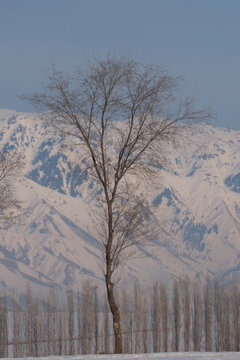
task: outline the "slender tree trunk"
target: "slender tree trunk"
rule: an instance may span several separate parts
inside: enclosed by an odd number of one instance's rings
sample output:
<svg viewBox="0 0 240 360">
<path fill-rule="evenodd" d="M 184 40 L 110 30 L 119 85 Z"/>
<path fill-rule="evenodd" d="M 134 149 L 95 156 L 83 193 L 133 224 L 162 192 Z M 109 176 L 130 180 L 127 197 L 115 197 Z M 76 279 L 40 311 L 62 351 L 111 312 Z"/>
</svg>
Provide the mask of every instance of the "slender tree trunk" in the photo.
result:
<svg viewBox="0 0 240 360">
<path fill-rule="evenodd" d="M 39 300 L 37 299 L 32 299 L 33 305 L 33 319 L 32 326 L 33 348 L 32 352 L 34 357 L 38 357 L 40 356 L 39 345 L 39 340 L 41 340 L 41 328 L 40 315 L 40 311 Z"/>
<path fill-rule="evenodd" d="M 130 340 L 132 335 L 129 327 L 130 319 L 130 311 L 129 306 L 128 295 L 126 290 L 124 286 L 123 286 L 121 290 L 122 295 L 121 298 L 121 314 L 123 335 L 123 352 L 125 353 L 129 353 L 130 351 Z"/>
<path fill-rule="evenodd" d="M 141 331 L 142 315 L 142 310 L 143 312 L 142 305 L 142 297 L 141 297 L 139 284 L 135 281 L 134 284 L 134 302 L 133 306 L 134 320 L 133 320 L 135 325 L 134 328 L 135 335 L 135 339 L 134 344 L 135 344 L 134 351 L 136 353 L 140 353 L 141 349 L 140 336 Z"/>
<path fill-rule="evenodd" d="M 223 311 L 225 315 L 225 336 L 225 351 L 230 351 L 230 341 L 231 343 L 230 334 L 230 298 L 228 290 L 225 285 L 224 288 L 224 302 Z"/>
<path fill-rule="evenodd" d="M 142 344 L 142 352 L 147 353 L 148 351 L 148 320 L 149 316 L 148 311 L 148 302 L 147 297 L 143 296 L 143 294 L 141 294 L 143 299 L 142 302 L 142 316 L 141 326 Z"/>
<path fill-rule="evenodd" d="M 112 262 L 112 255 L 113 231 L 113 227 L 112 204 L 107 200 L 108 204 L 108 239 L 107 244 L 105 248 L 106 262 L 106 271 L 105 280 L 107 292 L 107 296 L 110 309 L 113 319 L 113 328 L 115 340 L 114 353 L 119 354 L 123 353 L 122 342 L 121 323 L 120 310 L 115 300 L 114 293 L 114 285 L 112 281 L 112 274 L 114 270 Z M 107 198 L 107 194 L 106 197 Z"/>
<path fill-rule="evenodd" d="M 63 350 L 62 355 L 68 355 L 68 340 L 67 342 L 68 334 L 68 313 L 66 303 L 64 300 L 62 307 L 63 307 L 62 317 L 63 329 L 63 339 L 66 339 L 63 342 Z"/>
<path fill-rule="evenodd" d="M 48 320 L 48 326 L 47 330 L 48 340 L 48 355 L 55 355 L 57 354 L 56 347 L 56 342 L 54 341 L 56 337 L 56 313 L 55 315 L 56 309 L 56 293 L 54 289 L 50 289 L 48 297 L 48 306 L 47 311 L 48 309 L 48 316 L 47 314 Z"/>
<path fill-rule="evenodd" d="M 213 288 L 214 294 L 214 321 L 214 328 L 215 346 L 215 351 L 218 352 L 220 351 L 220 331 L 221 333 L 220 324 L 220 315 L 221 317 L 220 310 L 220 285 L 218 281 L 216 279 L 214 282 L 214 290 Z"/>
<path fill-rule="evenodd" d="M 184 351 L 187 352 L 189 351 L 190 343 L 190 283 L 188 278 L 185 278 L 183 282 L 182 283 L 182 289 L 183 313 L 183 317 L 184 335 Z"/>
<path fill-rule="evenodd" d="M 108 302 L 105 296 L 104 299 L 104 311 L 103 328 L 103 343 L 102 348 L 104 353 L 107 354 L 109 353 L 109 317 L 109 309 Z"/>
<path fill-rule="evenodd" d="M 192 305 L 192 329 L 193 347 L 194 351 L 198 351 L 198 353 L 201 349 L 202 328 L 202 305 L 201 292 L 199 282 L 195 280 L 193 284 Z"/>
<path fill-rule="evenodd" d="M 13 304 L 13 326 L 12 324 L 13 330 L 12 329 L 13 335 L 13 357 L 22 357 L 19 351 L 20 333 L 19 335 L 20 327 L 20 310 L 18 309 L 17 300 L 17 296 L 15 291 L 12 292 Z"/>
<path fill-rule="evenodd" d="M 31 287 L 28 282 L 26 290 L 26 323 L 27 351 L 27 356 L 29 357 L 34 356 L 33 351 L 33 299 L 32 294 Z"/>
<path fill-rule="evenodd" d="M 58 344 L 57 349 L 57 355 L 61 356 L 63 353 L 63 312 L 61 308 L 62 307 L 60 307 L 57 314 L 58 314 L 58 318 L 57 333 Z M 78 353 L 80 353 L 79 351 Z"/>
<path fill-rule="evenodd" d="M 160 338 L 160 311 L 161 305 L 160 307 L 159 291 L 159 287 L 158 282 L 155 282 L 152 293 L 151 300 L 151 309 L 152 329 L 153 352 L 160 352 L 161 347 Z"/>
<path fill-rule="evenodd" d="M 231 315 L 231 330 L 232 346 L 231 350 L 234 351 L 239 351 L 239 293 L 238 286 L 236 282 L 233 282 L 231 286 L 231 296 L 232 300 Z"/>
<path fill-rule="evenodd" d="M 4 357 L 2 358 L 8 357 L 8 314 L 6 302 L 6 297 L 5 294 L 1 300 L 0 309 L 0 357 Z"/>
<path fill-rule="evenodd" d="M 95 353 L 97 354 L 99 350 L 99 344 L 98 340 L 99 334 L 99 312 L 98 295 L 97 288 L 95 285 L 93 290 L 94 294 L 94 305 L 93 303 L 94 309 L 94 327 L 93 329 L 95 337 Z"/>
<path fill-rule="evenodd" d="M 72 291 L 69 291 L 67 295 L 67 301 L 68 319 L 68 328 L 69 346 L 69 355 L 73 355 L 74 353 L 74 343 L 73 339 L 74 335 L 74 304 L 73 295 Z"/>
<path fill-rule="evenodd" d="M 216 351 L 220 351 L 220 352 L 229 350 L 229 297 L 226 290 L 225 286 L 217 281 L 215 281 L 214 286 L 214 299 L 215 321 L 215 345 Z"/>
<path fill-rule="evenodd" d="M 89 281 L 85 281 L 87 282 L 84 282 L 82 287 L 81 302 L 81 330 L 82 350 L 82 354 L 86 354 L 89 353 L 91 344 L 91 339 L 89 338 L 91 335 L 91 312 L 92 308 L 91 301 L 92 303 Z"/>
<path fill-rule="evenodd" d="M 162 326 L 161 327 L 161 331 L 163 335 L 163 351 L 166 352 L 168 351 L 168 346 L 169 326 L 169 301 L 166 284 L 162 283 L 161 282 L 160 289 L 160 297 L 161 313 L 161 317 L 162 321 L 161 322 Z"/>
<path fill-rule="evenodd" d="M 172 351 L 177 352 L 179 351 L 180 330 L 180 307 L 179 290 L 178 283 L 175 279 L 173 286 L 173 290 L 172 307 Z"/>
<path fill-rule="evenodd" d="M 114 296 L 114 285 L 111 280 L 111 276 L 109 272 L 107 272 L 105 279 L 106 280 L 107 294 L 109 306 L 113 317 L 113 329 L 114 333 L 115 341 L 114 353 L 119 354 L 123 353 L 122 352 L 122 337 L 120 321 L 120 310 L 117 304 L 116 303 Z"/>
<path fill-rule="evenodd" d="M 205 338 L 205 350 L 208 351 L 212 351 L 212 336 L 213 318 L 213 311 L 212 306 L 213 308 L 212 299 L 212 295 L 210 279 L 208 277 L 204 288 L 204 318 Z"/>
</svg>

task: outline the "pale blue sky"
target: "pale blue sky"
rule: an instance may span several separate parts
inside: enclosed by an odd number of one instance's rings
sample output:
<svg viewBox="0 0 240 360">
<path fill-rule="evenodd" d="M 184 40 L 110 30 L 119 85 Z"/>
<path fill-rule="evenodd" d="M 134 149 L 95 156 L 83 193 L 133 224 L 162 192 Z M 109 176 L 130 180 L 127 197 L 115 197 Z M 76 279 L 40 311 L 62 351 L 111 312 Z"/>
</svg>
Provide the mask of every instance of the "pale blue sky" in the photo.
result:
<svg viewBox="0 0 240 360">
<path fill-rule="evenodd" d="M 105 55 L 109 52 L 130 57 L 143 62 L 161 63 L 174 75 L 183 75 L 185 79 L 185 93 L 197 97 L 201 107 L 212 105 L 218 114 L 216 125 L 240 129 L 240 0 L 234 0 L 0 0 L 0 106 L 23 111 L 31 111 L 30 106 L 17 98 L 18 94 L 29 93 L 38 89 L 44 77 L 44 72 L 53 60 L 60 67 L 67 69 L 83 64 L 96 55 Z"/>
</svg>

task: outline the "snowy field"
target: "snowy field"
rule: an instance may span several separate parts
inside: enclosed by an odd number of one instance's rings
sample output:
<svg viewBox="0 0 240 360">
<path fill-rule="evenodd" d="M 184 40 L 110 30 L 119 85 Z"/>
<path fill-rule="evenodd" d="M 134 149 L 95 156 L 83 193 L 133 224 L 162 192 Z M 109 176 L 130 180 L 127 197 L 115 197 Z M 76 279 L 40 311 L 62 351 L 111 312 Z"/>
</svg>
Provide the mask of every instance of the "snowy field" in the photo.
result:
<svg viewBox="0 0 240 360">
<path fill-rule="evenodd" d="M 165 353 L 143 354 L 132 354 L 116 355 L 112 354 L 108 355 L 86 355 L 76 356 L 78 355 L 72 356 L 55 356 L 43 357 L 33 358 L 35 357 L 21 358 L 23 359 L 34 360 L 38 359 L 59 360 L 112 360 L 110 359 L 117 360 L 155 360 L 159 359 L 176 360 L 198 360 L 202 359 L 209 360 L 207 359 L 214 360 L 240 360 L 240 352 L 235 352 L 213 353 L 214 352 L 209 353 L 205 352 L 204 353 L 194 352 L 182 353 Z M 16 358 L 16 360 L 20 360 L 20 358 Z"/>
</svg>

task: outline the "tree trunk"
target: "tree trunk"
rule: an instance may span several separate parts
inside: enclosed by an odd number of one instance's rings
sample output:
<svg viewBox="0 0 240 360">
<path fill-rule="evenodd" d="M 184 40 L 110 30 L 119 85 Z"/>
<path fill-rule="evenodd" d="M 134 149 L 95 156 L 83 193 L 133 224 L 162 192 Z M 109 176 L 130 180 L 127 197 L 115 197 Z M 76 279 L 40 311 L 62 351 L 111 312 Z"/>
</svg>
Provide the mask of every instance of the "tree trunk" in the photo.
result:
<svg viewBox="0 0 240 360">
<path fill-rule="evenodd" d="M 213 312 L 212 295 L 211 284 L 209 278 L 207 278 L 204 290 L 204 314 L 205 340 L 205 351 L 210 352 L 212 351 L 212 336 L 213 316 Z"/>
<path fill-rule="evenodd" d="M 175 279 L 173 287 L 173 291 L 172 308 L 173 306 L 172 313 L 172 327 L 173 325 L 172 334 L 172 350 L 173 352 L 177 352 L 179 351 L 180 329 L 180 306 L 179 293 L 179 289 L 177 281 Z"/>
<path fill-rule="evenodd" d="M 232 332 L 231 330 L 232 336 L 232 346 L 231 351 L 239 351 L 239 293 L 238 286 L 236 282 L 232 282 L 231 287 L 231 296 L 232 300 L 231 315 L 231 326 Z"/>
<path fill-rule="evenodd" d="M 201 349 L 202 326 L 202 307 L 201 292 L 199 282 L 195 280 L 193 284 L 192 306 L 192 326 L 193 346 L 193 350 L 199 352 Z"/>
<path fill-rule="evenodd" d="M 108 208 L 108 239 L 106 247 L 105 245 L 106 267 L 106 271 L 105 280 L 107 291 L 107 296 L 109 305 L 113 318 L 113 329 L 114 333 L 115 343 L 114 353 L 119 354 L 123 353 L 122 340 L 121 325 L 120 320 L 121 318 L 120 313 L 120 309 L 117 304 L 114 297 L 114 285 L 111 280 L 113 272 L 114 271 L 112 253 L 111 255 L 113 240 L 113 215 L 112 208 L 113 198 L 109 201 L 109 196 L 107 190 L 105 189 L 106 200 Z"/>
<path fill-rule="evenodd" d="M 182 283 L 181 285 L 183 294 L 182 293 L 183 309 L 183 315 L 184 341 L 184 352 L 188 352 L 189 351 L 190 341 L 190 286 L 189 279 L 186 277 Z"/>
<path fill-rule="evenodd" d="M 168 327 L 169 320 L 169 301 L 168 297 L 166 284 L 162 283 L 161 282 L 160 289 L 160 300 L 161 316 L 162 320 L 161 322 L 162 326 L 161 330 L 163 338 L 163 350 L 164 352 L 168 352 L 168 346 L 169 326 Z"/>
<path fill-rule="evenodd" d="M 115 301 L 113 289 L 114 289 L 114 285 L 111 281 L 111 276 L 109 272 L 107 271 L 105 278 L 107 290 L 107 294 L 109 306 L 113 317 L 113 327 L 115 340 L 115 344 L 114 353 L 119 354 L 123 353 L 122 348 L 122 337 L 120 319 L 120 310 Z"/>
</svg>

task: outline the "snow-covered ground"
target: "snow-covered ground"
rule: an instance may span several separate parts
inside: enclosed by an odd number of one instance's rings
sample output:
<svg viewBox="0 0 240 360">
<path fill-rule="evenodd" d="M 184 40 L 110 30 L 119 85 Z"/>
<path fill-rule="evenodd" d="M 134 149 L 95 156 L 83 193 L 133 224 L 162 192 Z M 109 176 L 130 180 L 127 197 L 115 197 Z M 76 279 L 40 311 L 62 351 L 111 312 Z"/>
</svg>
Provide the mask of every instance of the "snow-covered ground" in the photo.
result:
<svg viewBox="0 0 240 360">
<path fill-rule="evenodd" d="M 198 360 L 203 359 L 208 360 L 235 360 L 240 359 L 240 352 L 226 352 L 222 353 L 204 352 L 203 353 L 195 352 L 182 353 L 165 353 L 143 354 L 132 354 L 116 355 L 112 354 L 108 355 L 85 355 L 77 356 L 79 355 L 71 356 L 60 356 L 40 357 L 37 359 L 60 360 L 103 360 L 111 360 L 109 359 L 118 360 L 155 360 L 159 359 L 178 360 Z M 29 358 L 21 358 L 30 360 L 31 359 L 36 360 L 36 358 L 27 357 Z M 20 360 L 20 358 L 17 359 Z"/>
</svg>

